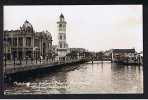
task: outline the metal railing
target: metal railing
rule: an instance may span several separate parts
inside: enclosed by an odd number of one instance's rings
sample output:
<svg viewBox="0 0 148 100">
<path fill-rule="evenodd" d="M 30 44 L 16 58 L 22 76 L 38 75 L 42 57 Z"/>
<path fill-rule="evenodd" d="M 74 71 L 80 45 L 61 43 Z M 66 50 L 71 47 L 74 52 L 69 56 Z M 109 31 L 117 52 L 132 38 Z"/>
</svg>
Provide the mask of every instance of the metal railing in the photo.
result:
<svg viewBox="0 0 148 100">
<path fill-rule="evenodd" d="M 12 70 L 10 69 L 15 70 L 17 70 L 19 68 L 23 68 L 27 66 L 31 66 L 42 65 L 48 65 L 53 64 L 51 65 L 60 64 L 65 64 L 77 62 L 82 61 L 87 61 L 85 60 L 89 61 L 88 60 L 83 58 L 81 59 L 77 59 L 63 60 L 47 59 L 49 60 L 45 59 L 41 59 L 43 60 L 39 59 L 35 60 L 37 59 L 29 59 L 21 60 L 17 59 L 11 60 L 5 60 L 4 70 L 4 74 L 7 70 Z"/>
</svg>

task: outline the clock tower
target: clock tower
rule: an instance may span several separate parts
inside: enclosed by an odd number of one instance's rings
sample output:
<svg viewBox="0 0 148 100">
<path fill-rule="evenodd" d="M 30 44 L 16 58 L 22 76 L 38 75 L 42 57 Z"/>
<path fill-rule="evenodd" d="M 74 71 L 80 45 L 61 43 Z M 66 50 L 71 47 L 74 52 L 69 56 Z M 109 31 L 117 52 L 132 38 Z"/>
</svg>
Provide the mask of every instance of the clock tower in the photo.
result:
<svg viewBox="0 0 148 100">
<path fill-rule="evenodd" d="M 60 58 L 66 56 L 68 47 L 68 45 L 66 41 L 66 22 L 62 13 L 59 18 L 60 19 L 57 23 L 58 27 L 58 50 L 57 48 L 58 53 L 58 57 Z"/>
</svg>

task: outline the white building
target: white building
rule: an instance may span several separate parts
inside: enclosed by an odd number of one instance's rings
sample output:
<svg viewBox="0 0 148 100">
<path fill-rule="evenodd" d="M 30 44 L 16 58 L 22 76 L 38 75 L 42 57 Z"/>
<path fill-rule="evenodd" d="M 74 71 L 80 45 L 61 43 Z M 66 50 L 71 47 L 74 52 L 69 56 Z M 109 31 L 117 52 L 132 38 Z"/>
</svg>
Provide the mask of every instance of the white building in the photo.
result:
<svg viewBox="0 0 148 100">
<path fill-rule="evenodd" d="M 65 57 L 67 53 L 68 45 L 66 41 L 66 22 L 62 13 L 59 18 L 61 19 L 57 22 L 58 26 L 58 49 L 57 50 L 59 59 Z"/>
</svg>

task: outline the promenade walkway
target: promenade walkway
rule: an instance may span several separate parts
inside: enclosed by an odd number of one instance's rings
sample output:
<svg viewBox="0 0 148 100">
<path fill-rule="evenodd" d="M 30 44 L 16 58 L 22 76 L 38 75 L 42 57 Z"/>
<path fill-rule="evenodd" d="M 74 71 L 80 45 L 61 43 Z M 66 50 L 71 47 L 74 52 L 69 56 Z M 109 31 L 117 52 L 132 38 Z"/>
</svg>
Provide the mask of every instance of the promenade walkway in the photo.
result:
<svg viewBox="0 0 148 100">
<path fill-rule="evenodd" d="M 27 61 L 27 64 L 26 61 L 22 61 L 20 65 L 20 61 L 15 61 L 15 65 L 13 61 L 7 61 L 6 63 L 6 67 L 5 65 L 5 61 L 3 65 L 4 67 L 4 73 L 7 74 L 12 74 L 18 72 L 31 70 L 41 68 L 52 67 L 58 65 L 66 64 L 74 62 L 78 62 L 80 60 L 63 61 L 65 62 L 61 61 L 48 61 L 44 60 L 40 61 L 36 61 L 38 62 L 34 61 Z"/>
</svg>

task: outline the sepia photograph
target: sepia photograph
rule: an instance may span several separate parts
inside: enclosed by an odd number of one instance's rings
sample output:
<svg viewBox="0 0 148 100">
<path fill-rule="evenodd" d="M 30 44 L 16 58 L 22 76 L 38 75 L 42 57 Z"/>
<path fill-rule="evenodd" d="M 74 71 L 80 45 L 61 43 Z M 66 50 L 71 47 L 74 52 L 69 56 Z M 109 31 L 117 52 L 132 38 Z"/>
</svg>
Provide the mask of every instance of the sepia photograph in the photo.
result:
<svg viewBox="0 0 148 100">
<path fill-rule="evenodd" d="M 27 5 L 5 5 L 3 8 L 3 51 L 4 91 L 4 95 L 35 94 L 144 94 L 143 73 L 143 5 Z"/>
</svg>

